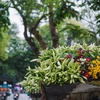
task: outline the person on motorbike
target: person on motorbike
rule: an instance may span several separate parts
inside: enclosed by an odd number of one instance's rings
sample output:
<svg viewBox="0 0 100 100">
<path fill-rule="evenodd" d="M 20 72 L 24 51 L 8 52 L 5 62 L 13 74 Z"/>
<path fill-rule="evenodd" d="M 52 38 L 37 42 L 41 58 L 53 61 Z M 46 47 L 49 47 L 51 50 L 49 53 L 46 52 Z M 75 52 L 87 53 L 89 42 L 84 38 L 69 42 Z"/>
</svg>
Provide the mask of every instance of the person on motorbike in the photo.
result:
<svg viewBox="0 0 100 100">
<path fill-rule="evenodd" d="M 21 88 L 19 84 L 16 84 L 14 88 L 14 91 L 16 88 L 19 94 L 21 93 Z"/>
<path fill-rule="evenodd" d="M 14 100 L 17 100 L 19 97 L 19 93 L 17 89 L 15 89 L 13 93 L 13 96 Z"/>
<path fill-rule="evenodd" d="M 2 87 L 0 88 L 0 98 L 1 100 L 6 100 L 7 99 L 7 96 L 11 95 L 9 94 L 9 88 L 8 88 L 8 85 L 6 81 L 3 82 Z M 9 95 L 8 95 L 9 94 Z"/>
<path fill-rule="evenodd" d="M 2 86 L 3 90 L 3 92 L 7 95 L 5 96 L 10 96 L 10 91 L 8 85 L 6 81 L 4 81 Z"/>
</svg>

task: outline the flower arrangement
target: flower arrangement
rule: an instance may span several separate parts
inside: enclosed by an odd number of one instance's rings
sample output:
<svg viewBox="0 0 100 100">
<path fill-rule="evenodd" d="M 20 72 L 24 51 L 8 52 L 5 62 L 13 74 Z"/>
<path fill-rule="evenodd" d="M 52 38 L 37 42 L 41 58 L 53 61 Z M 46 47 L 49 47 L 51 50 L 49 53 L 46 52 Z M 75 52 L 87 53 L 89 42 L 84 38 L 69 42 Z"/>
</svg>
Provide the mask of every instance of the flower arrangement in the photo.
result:
<svg viewBox="0 0 100 100">
<path fill-rule="evenodd" d="M 58 48 L 48 49 L 42 51 L 38 59 L 33 60 L 39 62 L 39 66 L 36 66 L 34 69 L 28 68 L 28 72 L 25 77 L 25 79 L 22 84 L 27 91 L 34 92 L 39 92 L 40 90 L 40 84 L 43 83 L 47 85 L 54 84 L 59 84 L 61 85 L 65 83 L 69 83 L 71 84 L 76 82 L 80 82 L 85 83 L 86 81 L 90 81 L 94 79 L 99 79 L 100 77 L 100 46 L 96 46 L 93 44 L 89 45 L 85 44 L 81 45 L 79 44 L 75 44 L 71 46 L 59 46 Z"/>
</svg>

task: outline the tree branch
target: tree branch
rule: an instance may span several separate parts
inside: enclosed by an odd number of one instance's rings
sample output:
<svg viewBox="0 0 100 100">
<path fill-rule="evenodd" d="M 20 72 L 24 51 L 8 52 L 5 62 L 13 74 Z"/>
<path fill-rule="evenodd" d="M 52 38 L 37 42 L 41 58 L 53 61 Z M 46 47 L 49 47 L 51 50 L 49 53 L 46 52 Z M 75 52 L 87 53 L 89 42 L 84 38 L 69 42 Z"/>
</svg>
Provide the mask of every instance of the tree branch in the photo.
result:
<svg viewBox="0 0 100 100">
<path fill-rule="evenodd" d="M 29 32 L 34 35 L 40 44 L 43 49 L 46 49 L 48 47 L 46 43 L 45 42 L 37 29 L 40 22 L 47 14 L 43 15 L 39 18 L 41 19 L 38 19 L 38 20 L 34 26 L 29 29 Z"/>
<path fill-rule="evenodd" d="M 25 19 L 24 22 L 24 36 L 26 40 L 31 47 L 33 51 L 33 53 L 34 51 L 37 58 L 39 55 L 39 49 L 37 48 L 35 43 L 34 42 L 34 38 L 32 38 L 28 37 L 27 32 L 27 23 Z"/>
</svg>

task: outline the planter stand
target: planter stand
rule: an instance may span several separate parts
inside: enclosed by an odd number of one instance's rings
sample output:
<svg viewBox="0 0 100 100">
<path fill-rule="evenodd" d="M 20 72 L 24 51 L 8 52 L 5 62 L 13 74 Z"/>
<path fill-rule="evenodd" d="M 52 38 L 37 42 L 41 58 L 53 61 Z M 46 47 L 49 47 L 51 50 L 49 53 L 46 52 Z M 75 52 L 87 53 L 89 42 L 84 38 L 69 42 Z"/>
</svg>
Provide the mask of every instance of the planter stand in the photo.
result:
<svg viewBox="0 0 100 100">
<path fill-rule="evenodd" d="M 41 83 L 42 92 L 42 96 L 45 98 L 42 100 L 100 100 L 100 86 L 92 85 L 88 83 L 85 84 L 81 83 L 76 83 L 72 84 L 63 84 L 62 86 L 56 85 L 47 85 L 49 86 L 42 84 Z"/>
<path fill-rule="evenodd" d="M 58 85 L 47 85 L 49 86 L 42 84 L 41 83 L 42 95 L 45 99 L 46 100 L 64 100 L 62 99 L 66 98 L 67 95 L 75 88 L 76 88 L 76 86 L 80 83 L 69 84 L 65 83 L 67 84 L 63 84 L 62 86 Z"/>
</svg>

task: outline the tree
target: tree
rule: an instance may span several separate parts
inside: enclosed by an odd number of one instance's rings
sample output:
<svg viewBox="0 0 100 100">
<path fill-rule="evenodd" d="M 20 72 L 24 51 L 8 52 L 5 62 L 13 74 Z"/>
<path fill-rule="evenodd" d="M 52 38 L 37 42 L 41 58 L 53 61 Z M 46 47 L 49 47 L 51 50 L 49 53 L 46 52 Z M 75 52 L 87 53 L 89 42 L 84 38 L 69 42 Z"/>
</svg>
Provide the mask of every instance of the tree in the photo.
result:
<svg viewBox="0 0 100 100">
<path fill-rule="evenodd" d="M 79 4 L 80 10 L 81 8 L 80 16 L 81 20 L 88 28 L 91 33 L 90 35 L 91 39 L 91 41 L 89 42 L 94 43 L 97 45 L 100 45 L 100 40 L 99 36 L 100 34 L 100 30 L 99 32 L 100 26 L 99 27 L 100 23 L 100 13 L 99 15 L 100 5 L 99 7 L 100 1 L 98 0 L 93 1 L 95 0 L 84 0 L 80 3 L 82 4 Z"/>
<path fill-rule="evenodd" d="M 9 41 L 10 37 L 7 33 L 8 29 L 9 24 L 10 26 L 9 16 L 8 5 L 4 2 L 1 1 L 0 4 L 0 59 L 4 59 L 3 60 L 7 59 L 7 48 L 9 44 Z"/>
<path fill-rule="evenodd" d="M 57 28 L 61 23 L 63 27 L 64 22 L 65 24 L 64 20 L 68 20 L 73 17 L 75 17 L 79 20 L 77 21 L 81 21 L 84 20 L 82 19 L 87 17 L 86 15 L 90 16 L 90 13 L 87 7 L 87 10 L 86 8 L 88 5 L 88 3 L 79 2 L 81 3 L 78 6 L 78 2 L 77 0 L 74 2 L 75 1 L 65 0 L 52 0 L 54 1 L 48 0 L 39 0 L 41 1 L 33 0 L 27 0 L 29 1 L 23 0 L 19 0 L 15 2 L 14 0 L 10 0 L 11 3 L 13 8 L 15 8 L 18 12 L 22 19 L 24 27 L 24 36 L 26 40 L 31 47 L 33 51 L 36 55 L 38 58 L 40 46 L 42 50 L 43 49 L 49 48 L 47 41 L 45 41 L 45 40 L 39 29 L 42 23 L 44 22 L 48 23 L 50 31 L 48 33 L 51 38 L 51 44 L 50 48 L 53 47 L 55 48 L 59 46 L 60 45 L 59 41 L 61 40 L 59 36 L 64 36 L 60 33 L 59 33 Z M 69 39 L 69 35 L 73 37 L 74 39 L 78 36 L 79 36 L 78 39 L 80 39 L 79 43 L 81 41 L 81 37 L 82 38 L 84 38 L 84 39 L 84 41 L 89 42 L 91 43 L 92 41 L 96 43 L 98 46 L 98 42 L 97 35 L 98 34 L 96 30 L 94 32 L 91 27 L 93 25 L 87 24 L 89 28 L 87 29 L 81 29 L 81 28 L 71 24 L 67 24 L 69 25 L 66 25 L 66 29 L 70 28 L 69 29 L 70 31 L 67 30 L 68 36 L 67 36 Z M 79 14 L 75 9 L 75 7 L 80 7 L 82 11 L 81 13 L 79 10 Z M 83 37 L 86 35 L 86 36 L 90 36 L 90 39 L 86 39 Z M 86 12 L 84 18 L 83 15 L 84 15 L 83 11 L 85 11 Z M 80 30 L 82 32 L 79 34 Z M 73 29 L 76 28 L 76 30 Z M 85 32 L 84 34 L 82 33 Z M 38 41 L 38 46 L 37 44 Z M 86 3 L 86 7 L 85 5 Z M 63 21 L 63 25 L 62 23 Z"/>
<path fill-rule="evenodd" d="M 90 0 L 88 1 L 87 1 L 89 5 L 90 9 L 94 10 L 96 14 L 95 18 L 97 26 L 97 33 L 96 31 L 97 35 L 97 38 L 99 38 L 98 43 L 99 46 L 100 44 L 100 15 L 99 10 L 100 12 L 100 5 L 99 7 L 100 1 L 100 0 L 94 0 L 96 1 Z"/>
<path fill-rule="evenodd" d="M 47 21 L 49 24 L 51 40 L 52 40 L 52 47 L 56 47 L 55 48 L 59 45 L 59 38 L 56 30 L 56 26 L 66 17 L 71 18 L 71 17 L 75 17 L 77 16 L 77 12 L 73 9 L 73 6 L 75 6 L 75 3 L 73 2 L 71 2 L 67 0 L 52 0 L 54 1 L 48 0 L 40 0 L 40 2 L 36 0 L 32 1 L 34 0 L 19 0 L 15 2 L 14 0 L 10 0 L 11 4 L 12 2 L 12 7 L 16 9 L 21 17 L 23 22 L 24 28 L 24 36 L 26 40 L 33 50 L 33 53 L 34 51 L 37 57 L 39 54 L 39 49 L 36 44 L 35 41 L 36 39 L 43 50 L 44 49 L 48 48 L 48 46 L 44 39 L 43 38 L 40 32 L 39 31 L 39 25 L 40 25 L 42 21 Z"/>
<path fill-rule="evenodd" d="M 3 30 L 0 32 L 0 59 L 3 59 L 4 60 L 8 58 L 8 55 L 7 48 L 9 45 L 10 36 L 6 33 L 8 32 Z"/>
<path fill-rule="evenodd" d="M 64 34 L 63 33 L 65 34 L 64 37 L 62 35 L 61 37 L 63 37 L 62 42 L 63 43 L 64 43 L 65 40 L 67 42 L 65 45 L 67 44 L 68 45 L 72 45 L 70 44 L 77 42 L 75 43 L 79 43 L 83 44 L 85 42 L 89 44 L 90 44 L 91 39 L 91 35 L 90 37 L 91 33 L 90 30 L 86 27 L 85 26 L 85 25 L 75 19 L 70 19 L 66 20 L 63 20 L 65 21 L 61 23 L 64 25 L 57 27 L 58 31 L 58 33 L 62 34 L 60 33 Z M 63 45 L 65 44 L 61 44 L 62 45 Z M 65 39 L 64 38 L 65 37 Z"/>
<path fill-rule="evenodd" d="M 32 69 L 35 65 L 35 63 L 30 62 L 34 57 L 34 55 L 31 49 L 28 45 L 25 40 L 21 40 L 21 39 L 17 37 L 18 38 L 15 38 L 11 39 L 11 43 L 9 49 L 8 48 L 9 52 L 9 57 L 6 61 L 6 65 L 7 63 L 11 70 L 12 68 L 14 73 L 13 76 L 18 80 L 16 81 L 21 81 L 26 73 L 28 71 L 26 70 L 28 66 L 32 67 Z"/>
<path fill-rule="evenodd" d="M 34 53 L 33 53 L 31 48 L 29 46 L 26 41 L 18 37 L 17 35 L 19 32 L 17 28 L 16 24 L 12 24 L 14 25 L 11 25 L 11 27 L 8 33 L 12 36 L 11 37 L 9 43 L 9 47 L 7 49 L 8 59 L 4 60 L 0 59 L 0 70 L 1 68 L 0 73 L 1 76 L 5 74 L 5 73 L 10 76 L 15 77 L 17 81 L 22 81 L 24 77 L 25 73 L 26 75 L 27 70 L 26 70 L 29 65 L 32 69 L 37 63 L 30 62 L 34 57 Z"/>
<path fill-rule="evenodd" d="M 28 45 L 25 40 L 21 40 L 21 39 L 17 37 L 18 38 L 12 39 L 11 40 L 10 46 L 8 50 L 9 51 L 8 54 L 8 59 L 4 60 L 6 61 L 0 60 L 0 69 L 1 69 L 0 71 L 0 75 L 4 75 L 5 73 L 10 76 L 15 77 L 17 81 L 22 81 L 27 71 L 26 69 L 27 69 L 29 65 L 31 68 L 35 68 L 33 67 L 37 64 L 36 63 L 30 62 L 34 57 L 34 55 L 31 49 Z"/>
<path fill-rule="evenodd" d="M 10 24 L 9 15 L 9 6 L 6 2 L 0 1 L 0 31 L 2 27 L 3 28 L 7 28 Z"/>
<path fill-rule="evenodd" d="M 5 62 L 10 68 L 9 72 L 10 71 L 12 71 L 13 75 L 11 76 L 13 76 L 19 81 L 21 81 L 26 73 L 26 70 L 28 66 L 34 67 L 36 64 L 32 62 L 30 62 L 34 57 L 34 52 L 33 54 L 32 50 L 28 45 L 26 41 L 18 37 L 17 35 L 19 32 L 19 31 L 16 24 L 13 24 L 11 27 L 11 29 L 9 31 L 10 34 L 12 34 L 12 38 L 10 40 L 10 44 L 8 50 L 8 55 L 9 55 L 7 60 Z M 6 70 L 8 74 L 12 74 L 10 73 Z"/>
</svg>

